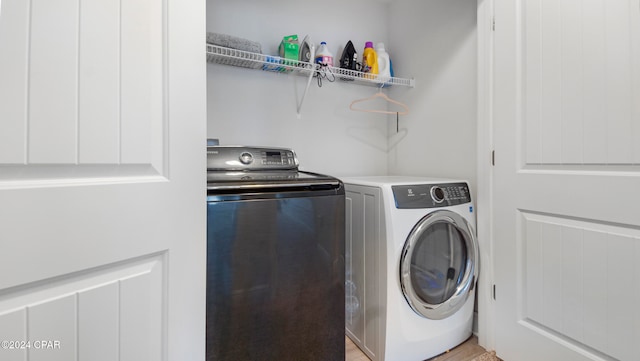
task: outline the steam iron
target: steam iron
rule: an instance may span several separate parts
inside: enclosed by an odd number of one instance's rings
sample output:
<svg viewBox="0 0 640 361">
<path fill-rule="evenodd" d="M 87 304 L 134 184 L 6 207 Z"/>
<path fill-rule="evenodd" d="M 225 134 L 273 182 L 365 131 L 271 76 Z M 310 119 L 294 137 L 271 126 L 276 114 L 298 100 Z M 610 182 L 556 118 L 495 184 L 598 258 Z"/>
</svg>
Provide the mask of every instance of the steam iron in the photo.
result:
<svg viewBox="0 0 640 361">
<path fill-rule="evenodd" d="M 307 34 L 300 45 L 299 56 L 299 61 L 309 63 L 313 63 L 315 55 L 315 45 L 310 38 Z"/>
<path fill-rule="evenodd" d="M 360 67 L 356 60 L 358 55 L 354 46 L 352 42 L 348 41 L 342 53 L 340 60 L 340 67 L 344 69 L 359 71 Z M 354 79 L 348 78 L 340 78 L 343 80 L 348 81 Z"/>
</svg>

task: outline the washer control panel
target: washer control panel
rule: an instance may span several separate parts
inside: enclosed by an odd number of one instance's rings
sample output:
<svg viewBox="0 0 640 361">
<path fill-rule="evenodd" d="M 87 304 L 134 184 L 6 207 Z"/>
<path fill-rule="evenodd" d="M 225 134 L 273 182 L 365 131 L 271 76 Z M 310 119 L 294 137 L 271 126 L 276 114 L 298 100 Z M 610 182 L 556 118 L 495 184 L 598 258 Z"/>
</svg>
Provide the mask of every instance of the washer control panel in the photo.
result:
<svg viewBox="0 0 640 361">
<path fill-rule="evenodd" d="M 227 170 L 231 171 L 238 170 L 250 170 L 254 171 L 261 170 L 286 170 L 297 169 L 299 164 L 294 151 L 290 149 L 240 146 L 209 146 L 207 149 L 207 170 Z"/>
<path fill-rule="evenodd" d="M 462 182 L 458 183 L 430 184 L 404 185 L 400 185 L 392 186 L 396 207 L 399 209 L 434 208 L 452 206 L 471 202 L 471 197 L 467 183 Z"/>
</svg>

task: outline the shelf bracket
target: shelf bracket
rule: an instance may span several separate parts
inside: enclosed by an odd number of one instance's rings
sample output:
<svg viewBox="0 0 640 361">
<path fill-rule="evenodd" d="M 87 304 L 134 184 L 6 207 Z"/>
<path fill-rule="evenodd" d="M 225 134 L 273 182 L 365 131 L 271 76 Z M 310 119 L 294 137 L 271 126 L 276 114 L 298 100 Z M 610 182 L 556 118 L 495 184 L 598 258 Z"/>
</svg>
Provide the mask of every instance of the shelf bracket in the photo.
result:
<svg viewBox="0 0 640 361">
<path fill-rule="evenodd" d="M 303 91 L 302 95 L 300 99 L 297 103 L 297 115 L 298 119 L 301 119 L 301 110 L 303 102 L 309 88 L 314 75 L 316 71 L 316 68 L 315 63 L 311 70 L 307 80 L 306 85 Z"/>
</svg>

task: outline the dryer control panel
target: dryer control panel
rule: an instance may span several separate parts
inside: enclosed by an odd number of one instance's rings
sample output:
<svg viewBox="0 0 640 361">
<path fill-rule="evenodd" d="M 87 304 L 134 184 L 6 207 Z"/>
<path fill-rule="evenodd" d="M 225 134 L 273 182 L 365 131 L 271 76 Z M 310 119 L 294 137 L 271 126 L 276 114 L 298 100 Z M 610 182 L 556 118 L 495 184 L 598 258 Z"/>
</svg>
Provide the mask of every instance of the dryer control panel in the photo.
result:
<svg viewBox="0 0 640 361">
<path fill-rule="evenodd" d="M 396 208 L 401 209 L 430 208 L 435 208 L 451 206 L 463 204 L 471 202 L 471 198 L 468 185 L 467 183 L 462 182 L 460 183 L 431 184 L 401 185 L 392 186 Z"/>
<path fill-rule="evenodd" d="M 207 146 L 207 170 L 226 171 L 293 170 L 297 170 L 299 165 L 295 152 L 291 149 L 242 146 Z"/>
</svg>

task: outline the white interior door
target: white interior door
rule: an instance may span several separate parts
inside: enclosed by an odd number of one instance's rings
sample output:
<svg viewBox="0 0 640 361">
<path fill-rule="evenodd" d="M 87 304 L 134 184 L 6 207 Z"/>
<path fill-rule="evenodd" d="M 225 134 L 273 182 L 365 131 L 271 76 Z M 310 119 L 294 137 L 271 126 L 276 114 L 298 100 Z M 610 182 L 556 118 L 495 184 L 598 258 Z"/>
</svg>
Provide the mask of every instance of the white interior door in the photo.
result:
<svg viewBox="0 0 640 361">
<path fill-rule="evenodd" d="M 0 0 L 0 359 L 4 361 L 139 360 L 204 360 L 205 331 L 205 117 L 205 2 L 200 0 L 96 0 Z"/>
<path fill-rule="evenodd" d="M 504 360 L 638 360 L 638 341 L 640 337 L 640 185 L 640 5 L 637 0 L 495 0 L 495 22 L 493 64 L 493 116 L 495 155 L 493 221 L 495 268 L 496 350 Z"/>
</svg>

